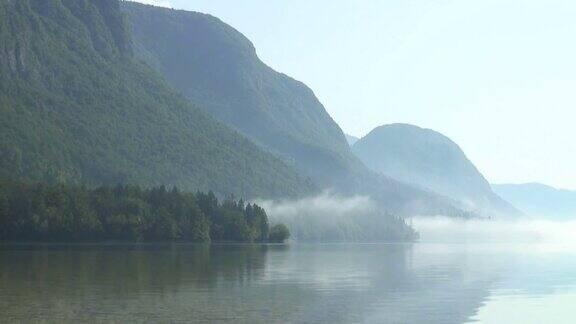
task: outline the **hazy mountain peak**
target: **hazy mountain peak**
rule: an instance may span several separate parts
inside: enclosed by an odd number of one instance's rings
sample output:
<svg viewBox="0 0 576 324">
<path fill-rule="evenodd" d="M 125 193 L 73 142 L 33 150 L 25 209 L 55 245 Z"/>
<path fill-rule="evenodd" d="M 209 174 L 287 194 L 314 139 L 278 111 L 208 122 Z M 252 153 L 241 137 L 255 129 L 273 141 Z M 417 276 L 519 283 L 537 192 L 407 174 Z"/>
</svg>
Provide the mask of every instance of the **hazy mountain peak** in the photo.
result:
<svg viewBox="0 0 576 324">
<path fill-rule="evenodd" d="M 441 194 L 461 201 L 472 209 L 477 210 L 495 209 L 505 212 L 514 212 L 513 208 L 503 201 L 493 193 L 488 182 L 467 157 L 461 148 L 449 138 L 436 131 L 408 124 L 391 124 L 378 127 L 353 145 L 353 150 L 366 165 L 375 170 L 398 180 L 418 185 L 432 190 Z"/>
</svg>

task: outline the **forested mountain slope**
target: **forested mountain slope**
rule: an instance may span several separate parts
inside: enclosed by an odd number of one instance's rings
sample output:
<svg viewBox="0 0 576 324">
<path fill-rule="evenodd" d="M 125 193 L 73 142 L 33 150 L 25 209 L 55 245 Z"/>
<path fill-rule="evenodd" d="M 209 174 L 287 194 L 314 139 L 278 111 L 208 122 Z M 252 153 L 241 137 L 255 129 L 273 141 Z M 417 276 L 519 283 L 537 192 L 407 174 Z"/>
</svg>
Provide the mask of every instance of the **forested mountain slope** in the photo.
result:
<svg viewBox="0 0 576 324">
<path fill-rule="evenodd" d="M 125 183 L 137 185 L 176 185 L 187 190 L 214 190 L 222 195 L 233 194 L 249 197 L 280 197 L 304 194 L 311 190 L 311 184 L 298 175 L 284 162 L 261 149 L 243 136 L 218 122 L 171 89 L 161 75 L 134 57 L 130 32 L 118 0 L 1 0 L 0 9 L 0 177 L 22 181 L 60 182 L 91 185 Z"/>
<path fill-rule="evenodd" d="M 218 119 L 239 130 L 261 145 L 292 162 L 300 169 L 320 178 L 339 168 L 352 164 L 343 132 L 328 114 L 309 88 L 300 82 L 273 70 L 260 61 L 251 42 L 240 33 L 216 18 L 205 14 L 154 7 L 131 2 L 124 2 L 123 6 L 132 24 L 137 53 L 166 76 L 167 80 L 192 101 L 197 103 Z M 317 165 L 323 165 L 326 174 L 322 174 Z"/>
<path fill-rule="evenodd" d="M 341 129 L 332 119 L 312 91 L 306 85 L 268 67 L 259 59 L 251 42 L 239 32 L 216 18 L 200 13 L 154 7 L 131 2 L 123 2 L 123 7 L 131 22 L 137 55 L 164 75 L 169 82 L 191 100 L 221 121 L 245 134 L 256 142 L 294 166 L 303 174 L 314 180 L 320 187 L 333 189 L 345 194 L 367 194 L 381 203 L 390 211 L 402 214 L 427 213 L 460 213 L 454 202 L 436 194 L 415 188 L 370 171 L 353 155 Z"/>
<path fill-rule="evenodd" d="M 494 212 L 511 215 L 519 214 L 517 210 L 494 193 L 487 181 L 465 154 L 459 146 L 447 137 L 435 131 L 406 124 L 393 124 L 378 127 L 353 145 L 353 151 L 369 167 L 395 179 L 427 188 L 444 195 L 460 201 L 471 209 L 483 212 Z"/>
</svg>

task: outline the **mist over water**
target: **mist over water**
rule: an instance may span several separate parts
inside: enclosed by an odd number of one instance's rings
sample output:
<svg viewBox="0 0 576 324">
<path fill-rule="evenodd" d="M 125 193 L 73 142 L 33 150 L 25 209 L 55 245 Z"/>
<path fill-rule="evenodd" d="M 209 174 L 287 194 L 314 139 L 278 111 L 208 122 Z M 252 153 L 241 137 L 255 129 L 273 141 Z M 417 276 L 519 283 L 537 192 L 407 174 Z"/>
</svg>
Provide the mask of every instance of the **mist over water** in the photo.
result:
<svg viewBox="0 0 576 324">
<path fill-rule="evenodd" d="M 524 243 L 556 244 L 576 246 L 576 220 L 560 220 L 530 217 L 525 217 L 498 219 L 468 219 L 439 216 L 420 216 L 406 219 L 406 222 L 416 230 L 420 236 L 419 242 L 428 243 Z M 308 197 L 299 199 L 274 201 L 270 200 L 259 200 L 255 202 L 265 208 L 272 223 L 286 223 L 296 231 L 295 236 L 301 235 L 302 227 L 323 229 L 327 231 L 357 232 L 366 218 L 385 218 L 390 216 L 382 215 L 377 204 L 370 197 L 361 195 L 345 197 L 338 195 L 331 191 L 326 191 L 316 196 Z"/>
<path fill-rule="evenodd" d="M 326 191 L 318 195 L 295 200 L 269 201 L 257 201 L 266 211 L 272 223 L 282 223 L 288 225 L 292 234 L 292 238 L 297 241 L 338 242 L 353 242 L 412 241 L 416 236 L 414 230 L 406 224 L 404 220 L 389 214 L 369 197 L 359 195 L 344 197 L 330 191 Z"/>
<path fill-rule="evenodd" d="M 166 245 L 79 245 L 0 246 L 0 296 L 0 307 L 7 318 L 23 322 L 156 322 L 303 323 L 499 323 L 571 323 L 573 306 L 576 301 L 576 253 L 569 234 L 576 228 L 576 222 L 559 222 L 535 219 L 498 221 L 460 220 L 441 217 L 413 218 L 412 223 L 423 236 L 419 243 L 332 244 L 242 245 L 227 244 L 202 245 L 188 244 Z M 323 219 L 330 219 L 330 210 L 343 219 L 354 219 L 369 201 L 362 197 L 342 199 L 329 193 L 318 197 L 272 204 L 271 217 L 297 217 L 297 213 L 321 212 Z M 51 292 L 50 298 L 46 298 L 46 290 Z"/>
<path fill-rule="evenodd" d="M 563 221 L 533 218 L 503 219 L 504 220 L 460 219 L 439 216 L 437 217 L 416 217 L 411 220 L 413 227 L 420 233 L 421 241 L 426 242 L 463 243 L 467 242 L 474 243 L 547 243 L 576 245 L 576 238 L 574 234 L 576 230 L 576 220 L 569 220 Z"/>
<path fill-rule="evenodd" d="M 336 194 L 329 190 L 327 190 L 316 196 L 309 197 L 293 200 L 282 200 L 278 201 L 266 200 L 257 200 L 256 203 L 260 205 L 266 210 L 269 217 L 273 220 L 285 220 L 303 215 L 308 215 L 312 217 L 329 221 L 340 218 L 353 218 L 376 209 L 375 203 L 367 196 L 358 195 L 349 197 L 343 197 Z"/>
</svg>

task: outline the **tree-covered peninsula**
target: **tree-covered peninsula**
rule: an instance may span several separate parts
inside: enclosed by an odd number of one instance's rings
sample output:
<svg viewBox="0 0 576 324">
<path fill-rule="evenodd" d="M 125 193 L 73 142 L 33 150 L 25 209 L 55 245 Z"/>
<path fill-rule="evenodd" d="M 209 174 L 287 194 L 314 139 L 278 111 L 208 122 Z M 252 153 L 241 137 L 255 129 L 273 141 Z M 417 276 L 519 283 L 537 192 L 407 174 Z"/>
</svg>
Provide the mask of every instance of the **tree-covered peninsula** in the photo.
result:
<svg viewBox="0 0 576 324">
<path fill-rule="evenodd" d="M 168 189 L 164 186 L 145 189 L 135 186 L 104 186 L 93 189 L 68 185 L 25 184 L 12 182 L 0 182 L 0 241 L 15 242 L 19 241 L 36 242 L 95 242 L 110 241 L 133 242 L 201 242 L 220 241 L 243 242 L 284 242 L 290 234 L 283 225 L 270 226 L 266 212 L 259 206 L 230 198 L 220 202 L 212 192 L 206 193 L 199 192 L 195 193 L 182 192 L 175 188 Z"/>
</svg>

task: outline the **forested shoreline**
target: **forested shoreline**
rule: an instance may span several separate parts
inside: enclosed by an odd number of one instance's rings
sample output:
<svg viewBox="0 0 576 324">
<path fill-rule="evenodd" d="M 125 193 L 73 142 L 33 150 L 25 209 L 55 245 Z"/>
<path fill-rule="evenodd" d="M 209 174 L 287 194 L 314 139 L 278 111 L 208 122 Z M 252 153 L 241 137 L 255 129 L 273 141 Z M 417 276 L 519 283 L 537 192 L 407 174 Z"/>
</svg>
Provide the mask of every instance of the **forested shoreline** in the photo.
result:
<svg viewBox="0 0 576 324">
<path fill-rule="evenodd" d="M 144 189 L 137 186 L 119 185 L 114 187 L 104 186 L 92 189 L 83 186 L 36 184 L 29 184 L 5 181 L 0 181 L 0 242 L 99 242 L 110 241 L 133 242 L 209 242 L 220 241 L 243 242 L 283 242 L 290 236 L 286 226 L 281 224 L 270 226 L 265 210 L 257 205 L 231 198 L 221 201 L 211 192 L 205 193 L 201 192 L 193 193 L 183 192 L 175 188 L 168 189 L 164 186 Z"/>
</svg>

